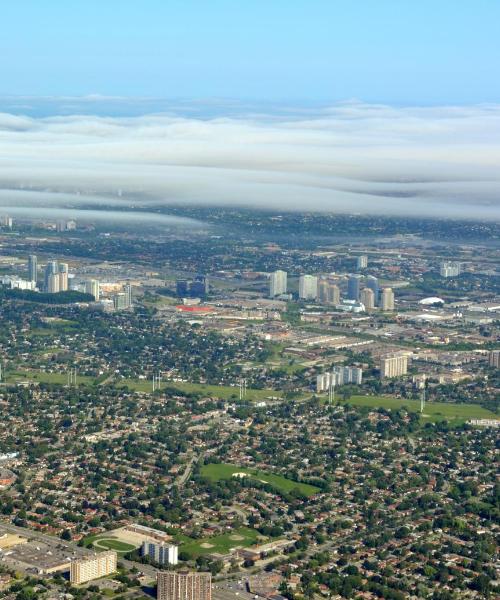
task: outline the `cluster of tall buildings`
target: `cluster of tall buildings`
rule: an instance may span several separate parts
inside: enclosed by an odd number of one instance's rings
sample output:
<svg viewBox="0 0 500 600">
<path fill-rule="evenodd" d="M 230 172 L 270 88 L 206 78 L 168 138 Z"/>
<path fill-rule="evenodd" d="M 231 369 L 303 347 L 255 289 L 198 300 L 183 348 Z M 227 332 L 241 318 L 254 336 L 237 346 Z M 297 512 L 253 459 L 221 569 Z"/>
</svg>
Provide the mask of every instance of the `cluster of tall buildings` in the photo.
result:
<svg viewBox="0 0 500 600">
<path fill-rule="evenodd" d="M 380 289 L 377 277 L 371 276 L 363 276 L 356 273 L 348 276 L 347 285 L 347 300 L 356 303 L 362 303 L 366 310 L 371 310 L 378 306 L 385 311 L 394 310 L 394 291 L 389 287 Z M 338 305 L 342 302 L 339 284 L 326 278 L 302 273 L 299 278 L 299 288 L 298 293 L 299 299 L 309 301 L 318 301 L 325 304 Z M 270 274 L 269 283 L 269 294 L 272 298 L 281 296 L 287 293 L 287 271 L 278 270 Z M 359 256 L 357 265 L 364 269 L 367 265 L 367 256 Z"/>
<path fill-rule="evenodd" d="M 1 216 L 0 217 L 0 227 L 4 227 L 10 229 L 12 229 L 13 225 L 13 219 L 7 215 L 3 215 Z"/>
<path fill-rule="evenodd" d="M 112 296 L 113 306 L 114 310 L 121 310 L 130 308 L 133 304 L 132 291 L 132 287 L 130 284 L 126 284 L 123 288 L 123 291 L 117 293 Z"/>
<path fill-rule="evenodd" d="M 440 264 L 440 273 L 441 277 L 449 278 L 450 277 L 456 277 L 460 275 L 462 271 L 462 266 L 460 262 L 452 261 L 445 261 Z"/>
<path fill-rule="evenodd" d="M 54 260 L 49 260 L 46 266 L 44 276 L 44 290 L 48 293 L 56 293 L 68 290 L 68 263 L 59 263 Z"/>
<path fill-rule="evenodd" d="M 205 298 L 209 293 L 209 280 L 207 276 L 200 274 L 195 277 L 195 280 L 183 279 L 176 280 L 176 295 L 182 298 L 187 297 L 198 297 Z"/>
<path fill-rule="evenodd" d="M 77 224 L 75 220 L 61 220 L 63 219 L 56 221 L 56 230 L 59 232 L 69 231 L 73 231 L 77 229 Z"/>
<path fill-rule="evenodd" d="M 361 385 L 363 372 L 361 368 L 345 366 L 338 366 L 333 368 L 331 372 L 323 373 L 317 376 L 316 385 L 316 391 L 321 392 L 328 391 L 331 387 L 349 384 Z"/>
<path fill-rule="evenodd" d="M 211 574 L 207 572 L 167 571 L 161 571 L 157 573 L 157 596 L 158 600 L 211 600 Z"/>
</svg>

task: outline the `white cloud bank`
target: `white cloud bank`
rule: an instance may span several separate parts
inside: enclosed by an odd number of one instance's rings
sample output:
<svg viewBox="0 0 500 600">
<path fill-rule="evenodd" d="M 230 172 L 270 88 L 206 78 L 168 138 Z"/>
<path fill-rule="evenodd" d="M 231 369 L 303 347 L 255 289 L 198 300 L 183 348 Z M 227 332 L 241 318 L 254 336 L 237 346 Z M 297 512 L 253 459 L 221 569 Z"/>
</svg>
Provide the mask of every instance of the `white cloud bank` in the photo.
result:
<svg viewBox="0 0 500 600">
<path fill-rule="evenodd" d="M 101 205 L 115 209 L 107 214 L 109 219 L 119 218 L 123 209 L 132 206 L 143 211 L 143 219 L 154 207 L 181 204 L 224 205 L 279 209 L 482 219 L 500 220 L 500 105 L 464 107 L 401 108 L 347 102 L 327 109 L 282 111 L 278 114 L 258 114 L 205 119 L 166 115 L 131 117 L 68 116 L 37 118 L 0 114 L 0 212 L 43 215 L 44 210 L 60 210 L 70 215 L 73 210 L 92 209 L 92 219 Z"/>
</svg>

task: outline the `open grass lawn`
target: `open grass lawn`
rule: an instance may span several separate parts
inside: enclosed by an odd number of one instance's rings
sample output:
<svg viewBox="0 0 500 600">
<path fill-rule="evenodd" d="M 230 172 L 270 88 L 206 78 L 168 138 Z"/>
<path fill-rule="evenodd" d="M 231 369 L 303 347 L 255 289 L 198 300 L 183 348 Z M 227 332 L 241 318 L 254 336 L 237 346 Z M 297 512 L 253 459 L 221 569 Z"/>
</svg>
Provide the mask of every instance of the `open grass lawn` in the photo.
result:
<svg viewBox="0 0 500 600">
<path fill-rule="evenodd" d="M 255 530 L 243 527 L 235 530 L 229 533 L 216 536 L 182 543 L 179 549 L 180 552 L 187 552 L 193 558 L 206 554 L 215 553 L 228 553 L 232 548 L 239 547 L 248 547 L 254 545 L 258 541 L 259 533 Z"/>
<path fill-rule="evenodd" d="M 17 381 L 28 381 L 48 383 L 63 384 L 63 385 L 67 384 L 67 373 L 50 373 L 39 371 L 16 371 L 7 373 L 7 383 L 14 383 Z M 94 383 L 94 378 L 86 376 L 81 376 L 77 375 L 77 385 L 83 384 L 86 385 L 90 385 Z"/>
<path fill-rule="evenodd" d="M 211 480 L 216 481 L 223 479 L 227 480 L 232 478 L 235 473 L 244 473 L 249 477 L 267 483 L 275 488 L 278 492 L 288 493 L 297 488 L 304 496 L 310 496 L 318 492 L 319 488 L 308 484 L 296 482 L 279 475 L 271 474 L 258 470 L 241 467 L 229 464 L 206 464 L 201 469 L 201 474 Z"/>
<path fill-rule="evenodd" d="M 438 421 L 442 420 L 457 421 L 464 421 L 475 418 L 498 419 L 499 417 L 490 411 L 478 405 L 471 404 L 428 402 L 425 405 L 422 419 L 430 421 Z M 356 406 L 363 406 L 375 408 L 398 409 L 404 406 L 412 412 L 420 413 L 420 401 L 397 398 L 385 396 L 352 396 L 346 403 Z"/>
<path fill-rule="evenodd" d="M 178 382 L 162 381 L 162 390 L 166 387 L 176 388 L 182 392 L 189 393 L 198 393 L 223 399 L 239 398 L 239 388 L 229 386 L 201 384 L 185 382 Z M 246 400 L 264 400 L 270 397 L 281 397 L 282 393 L 276 390 L 266 389 L 261 390 L 255 389 L 247 389 Z M 144 380 L 124 380 L 117 383 L 138 391 L 152 392 L 152 382 Z"/>
</svg>

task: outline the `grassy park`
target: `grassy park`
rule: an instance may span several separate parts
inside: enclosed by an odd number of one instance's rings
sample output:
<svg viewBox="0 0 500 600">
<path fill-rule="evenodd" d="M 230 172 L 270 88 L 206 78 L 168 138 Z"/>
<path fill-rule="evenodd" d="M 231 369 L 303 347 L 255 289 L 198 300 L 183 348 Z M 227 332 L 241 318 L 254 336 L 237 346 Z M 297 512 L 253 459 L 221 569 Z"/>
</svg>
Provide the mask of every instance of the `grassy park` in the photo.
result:
<svg viewBox="0 0 500 600">
<path fill-rule="evenodd" d="M 182 543 L 179 550 L 188 554 L 193 558 L 206 554 L 215 553 L 220 553 L 224 554 L 229 552 L 232 548 L 239 547 L 248 547 L 256 544 L 260 536 L 256 530 L 244 527 L 241 527 L 229 533 L 203 539 L 187 541 Z"/>
<path fill-rule="evenodd" d="M 212 396 L 223 399 L 239 398 L 239 388 L 230 386 L 202 384 L 185 382 L 178 382 L 162 381 L 162 389 L 168 387 L 177 389 L 185 393 L 199 393 L 208 396 Z M 264 400 L 270 397 L 282 397 L 282 392 L 270 389 L 253 389 L 247 388 L 246 399 L 255 401 Z M 152 382 L 148 380 L 132 380 L 126 379 L 119 383 L 134 390 L 148 392 L 152 392 Z"/>
<path fill-rule="evenodd" d="M 437 402 L 426 402 L 422 416 L 422 419 L 434 422 L 443 420 L 454 421 L 465 421 L 469 419 L 498 419 L 498 416 L 486 409 L 476 404 L 443 403 Z M 411 412 L 420 413 L 420 401 L 386 396 L 351 396 L 346 402 L 340 401 L 355 406 L 374 408 L 382 408 L 395 410 L 405 407 Z"/>
<path fill-rule="evenodd" d="M 201 474 L 212 481 L 227 480 L 231 479 L 236 473 L 243 473 L 248 477 L 268 484 L 275 488 L 278 492 L 288 493 L 294 490 L 299 490 L 304 496 L 310 496 L 318 492 L 319 488 L 311 485 L 294 481 L 279 475 L 271 474 L 259 470 L 246 468 L 228 464 L 208 464 L 201 467 Z"/>
</svg>

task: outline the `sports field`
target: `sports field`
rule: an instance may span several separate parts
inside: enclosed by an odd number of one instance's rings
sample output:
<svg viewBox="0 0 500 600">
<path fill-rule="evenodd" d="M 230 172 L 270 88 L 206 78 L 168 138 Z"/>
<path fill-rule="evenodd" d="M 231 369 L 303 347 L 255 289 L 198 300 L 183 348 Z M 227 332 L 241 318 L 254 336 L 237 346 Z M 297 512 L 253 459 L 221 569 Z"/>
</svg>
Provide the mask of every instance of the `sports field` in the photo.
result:
<svg viewBox="0 0 500 600">
<path fill-rule="evenodd" d="M 201 555 L 213 553 L 220 553 L 224 554 L 229 552 L 232 548 L 239 547 L 248 547 L 256 544 L 260 536 L 256 530 L 244 527 L 241 527 L 229 533 L 217 536 L 182 543 L 179 549 L 180 552 L 187 552 L 193 559 Z"/>
<path fill-rule="evenodd" d="M 126 543 L 116 539 L 106 538 L 97 538 L 93 544 L 94 548 L 106 550 L 115 550 L 120 554 L 124 554 L 132 551 L 136 548 L 134 545 Z"/>
<path fill-rule="evenodd" d="M 258 470 L 241 467 L 229 464 L 208 464 L 201 467 L 201 474 L 212 481 L 227 480 L 231 479 L 236 473 L 243 473 L 248 477 L 268 484 L 275 488 L 278 492 L 288 493 L 296 489 L 306 496 L 310 496 L 320 491 L 317 487 L 307 484 L 294 481 L 279 475 L 271 474 Z"/>
</svg>

